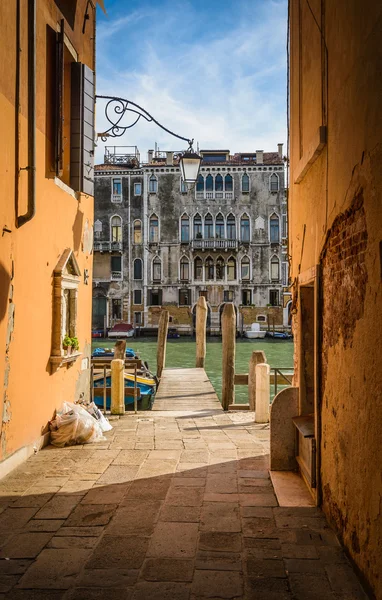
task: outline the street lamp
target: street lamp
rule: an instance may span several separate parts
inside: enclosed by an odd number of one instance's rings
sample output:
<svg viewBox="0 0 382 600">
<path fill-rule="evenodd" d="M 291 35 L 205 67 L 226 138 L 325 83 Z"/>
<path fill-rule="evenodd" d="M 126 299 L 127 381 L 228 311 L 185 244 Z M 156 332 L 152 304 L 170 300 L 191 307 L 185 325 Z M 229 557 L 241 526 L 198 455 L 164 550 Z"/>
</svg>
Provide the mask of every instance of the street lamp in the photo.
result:
<svg viewBox="0 0 382 600">
<path fill-rule="evenodd" d="M 108 129 L 99 135 L 104 142 L 110 137 L 121 137 L 127 130 L 135 125 L 142 116 L 147 122 L 153 122 L 169 134 L 177 138 L 187 142 L 189 146 L 187 150 L 179 155 L 179 163 L 182 179 L 189 187 L 195 184 L 198 178 L 201 161 L 201 157 L 193 149 L 193 144 L 194 140 L 183 137 L 176 134 L 162 125 L 144 109 L 135 103 L 124 98 L 96 95 L 96 99 L 102 99 L 107 100 L 105 108 L 105 116 L 110 125 Z M 132 113 L 137 116 L 134 121 L 128 125 L 124 125 L 122 121 L 126 113 Z"/>
</svg>

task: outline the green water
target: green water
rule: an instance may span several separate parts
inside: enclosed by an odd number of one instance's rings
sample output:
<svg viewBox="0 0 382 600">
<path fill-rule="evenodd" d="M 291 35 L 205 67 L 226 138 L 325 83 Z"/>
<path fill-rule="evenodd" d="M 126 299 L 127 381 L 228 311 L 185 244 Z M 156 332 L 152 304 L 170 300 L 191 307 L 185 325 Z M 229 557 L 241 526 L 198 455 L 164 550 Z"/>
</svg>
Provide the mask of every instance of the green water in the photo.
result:
<svg viewBox="0 0 382 600">
<path fill-rule="evenodd" d="M 279 340 L 275 341 L 271 339 L 256 340 L 238 339 L 236 346 L 236 352 L 235 373 L 247 373 L 250 357 L 253 350 L 264 350 L 268 364 L 272 367 L 293 368 L 293 341 L 285 340 Z M 167 340 L 166 367 L 181 367 L 186 368 L 195 366 L 195 341 L 188 338 L 181 338 L 177 340 Z M 212 338 L 207 341 L 207 349 L 205 370 L 220 399 L 221 397 L 222 379 L 221 375 L 222 361 L 222 344 L 220 338 Z M 127 341 L 127 346 L 138 352 L 141 358 L 149 363 L 150 370 L 154 373 L 156 372 L 156 354 L 157 348 L 156 339 L 150 338 L 135 339 L 130 337 Z M 248 401 L 248 395 L 247 386 L 235 386 L 235 403 L 244 403 Z M 113 340 L 93 340 L 93 347 L 113 347 Z M 273 398 L 273 385 L 270 393 Z"/>
</svg>

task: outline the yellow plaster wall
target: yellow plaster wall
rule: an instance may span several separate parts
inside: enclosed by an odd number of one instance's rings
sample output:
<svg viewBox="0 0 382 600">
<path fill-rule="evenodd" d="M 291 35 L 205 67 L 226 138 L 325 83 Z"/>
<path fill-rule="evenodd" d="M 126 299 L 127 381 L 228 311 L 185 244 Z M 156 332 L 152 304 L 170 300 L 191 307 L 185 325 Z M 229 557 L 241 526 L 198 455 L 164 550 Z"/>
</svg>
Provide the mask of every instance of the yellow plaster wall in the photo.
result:
<svg viewBox="0 0 382 600">
<path fill-rule="evenodd" d="M 15 192 L 15 51 L 15 3 L 0 3 L 0 113 L 2 117 L 2 159 L 0 163 L 0 228 L 6 227 L 12 231 L 0 237 L 0 391 L 1 417 L 0 460 L 35 440 L 46 430 L 47 424 L 64 400 L 72 401 L 88 389 L 88 363 L 83 364 L 81 359 L 90 355 L 91 333 L 91 285 L 84 285 L 83 274 L 86 268 L 92 276 L 92 255 L 87 239 L 92 236 L 93 198 L 83 195 L 77 198 L 56 186 L 53 175 L 47 178 L 46 167 L 46 104 L 46 41 L 45 34 L 47 24 L 54 29 L 61 15 L 53 2 L 41 0 L 37 3 L 38 35 L 37 64 L 36 216 L 22 227 L 16 229 Z M 73 250 L 82 274 L 78 292 L 78 314 L 77 325 L 80 350 L 84 355 L 70 367 L 64 367 L 52 374 L 49 361 L 51 349 L 53 305 L 53 270 L 66 247 Z M 20 127 L 20 166 L 27 166 L 27 134 L 26 57 L 27 53 L 26 20 L 27 2 L 21 2 L 21 45 L 22 49 Z M 82 23 L 80 16 L 84 14 L 86 0 L 78 0 L 75 31 L 67 30 L 68 35 L 79 54 L 79 59 L 92 67 L 93 55 L 89 39 L 92 34 L 92 22 L 88 23 L 87 35 L 81 36 Z M 27 172 L 22 170 L 19 177 L 20 185 L 18 214 L 25 212 L 27 204 Z M 14 309 L 14 319 L 10 318 Z"/>
<path fill-rule="evenodd" d="M 367 241 L 364 259 L 356 244 L 352 246 L 348 259 L 340 253 L 332 266 L 326 264 L 322 282 L 325 301 L 319 305 L 323 313 L 320 323 L 322 343 L 317 357 L 322 381 L 319 391 L 322 423 L 321 458 L 321 485 L 323 508 L 355 562 L 378 598 L 382 598 L 381 521 L 382 479 L 381 474 L 382 371 L 377 347 L 382 324 L 381 252 L 380 247 L 382 227 L 382 127 L 380 113 L 382 102 L 381 61 L 382 5 L 371 1 L 341 0 L 326 4 L 324 27 L 329 66 L 328 77 L 327 107 L 328 143 L 300 184 L 294 184 L 294 174 L 314 132 L 323 123 L 321 100 L 325 84 L 317 90 L 317 75 L 322 69 L 321 35 L 305 3 L 301 3 L 303 21 L 299 23 L 299 2 L 292 0 L 291 5 L 291 92 L 289 229 L 290 251 L 292 255 L 291 281 L 323 261 L 326 236 L 330 241 L 335 233 L 330 230 L 336 218 L 342 220 L 353 211 L 353 202 L 361 193 L 365 215 Z M 300 358 L 299 302 L 294 320 L 295 329 L 296 367 Z M 364 268 L 366 279 L 364 292 L 359 299 L 353 283 Z M 303 30 L 303 57 L 299 57 L 299 27 Z M 320 2 L 314 2 L 313 8 L 320 24 Z M 339 281 L 337 288 L 331 286 L 334 280 Z M 354 265 L 350 271 L 346 259 Z M 354 299 L 360 304 L 354 311 Z M 300 384 L 297 370 L 295 383 Z"/>
</svg>

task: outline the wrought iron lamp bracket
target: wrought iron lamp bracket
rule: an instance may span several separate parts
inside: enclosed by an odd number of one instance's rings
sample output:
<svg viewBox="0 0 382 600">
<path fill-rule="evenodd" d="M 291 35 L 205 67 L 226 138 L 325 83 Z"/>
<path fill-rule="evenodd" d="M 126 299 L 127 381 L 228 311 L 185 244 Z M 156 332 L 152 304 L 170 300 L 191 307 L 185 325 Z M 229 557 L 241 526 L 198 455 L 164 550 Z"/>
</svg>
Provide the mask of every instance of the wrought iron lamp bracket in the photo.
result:
<svg viewBox="0 0 382 600">
<path fill-rule="evenodd" d="M 105 116 L 110 126 L 107 130 L 99 134 L 102 141 L 106 142 L 108 137 L 120 137 L 125 134 L 126 130 L 132 128 L 142 117 L 148 122 L 152 122 L 171 135 L 177 138 L 187 142 L 189 146 L 188 151 L 193 151 L 192 147 L 194 140 L 183 137 L 173 132 L 161 124 L 149 113 L 139 105 L 125 98 L 100 95 L 96 95 L 96 99 L 108 100 L 105 106 Z M 126 125 L 122 122 L 127 112 L 135 115 L 132 123 Z"/>
</svg>

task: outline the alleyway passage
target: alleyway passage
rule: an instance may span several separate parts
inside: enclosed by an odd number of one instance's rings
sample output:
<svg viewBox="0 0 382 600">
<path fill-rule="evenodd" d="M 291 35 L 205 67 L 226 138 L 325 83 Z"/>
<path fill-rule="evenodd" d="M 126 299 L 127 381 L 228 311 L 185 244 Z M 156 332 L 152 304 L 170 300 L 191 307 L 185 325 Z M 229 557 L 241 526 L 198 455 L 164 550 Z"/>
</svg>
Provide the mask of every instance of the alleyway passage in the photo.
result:
<svg viewBox="0 0 382 600">
<path fill-rule="evenodd" d="M 183 373 L 183 395 L 180 411 L 171 410 L 176 406 L 176 385 L 163 386 L 155 411 L 113 419 L 114 430 L 107 434 L 107 443 L 63 449 L 45 448 L 0 482 L 0 598 L 18 600 L 186 600 L 210 598 L 257 600 L 356 600 L 365 598 L 355 575 L 321 512 L 313 508 L 283 508 L 278 506 L 268 472 L 269 433 L 268 426 L 254 424 L 253 413 L 223 413 L 209 389 L 204 403 L 195 383 L 191 385 Z"/>
</svg>

